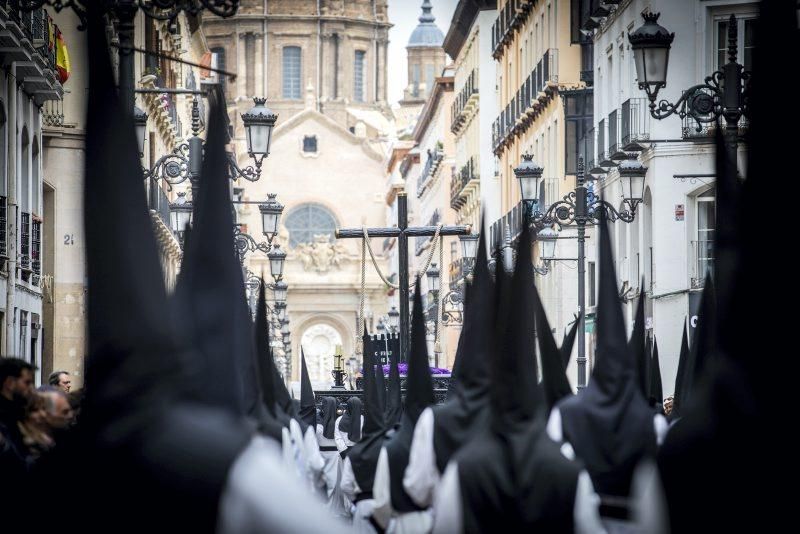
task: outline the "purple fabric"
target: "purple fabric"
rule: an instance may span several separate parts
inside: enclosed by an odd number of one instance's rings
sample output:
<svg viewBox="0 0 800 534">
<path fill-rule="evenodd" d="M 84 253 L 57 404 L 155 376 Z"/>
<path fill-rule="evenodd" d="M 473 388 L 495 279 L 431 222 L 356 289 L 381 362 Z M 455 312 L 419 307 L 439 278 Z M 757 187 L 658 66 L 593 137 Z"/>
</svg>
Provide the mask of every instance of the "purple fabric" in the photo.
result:
<svg viewBox="0 0 800 534">
<path fill-rule="evenodd" d="M 430 367 L 430 373 L 434 375 L 450 375 L 451 371 L 444 368 Z M 407 376 L 408 365 L 407 363 L 399 363 L 398 368 L 401 376 Z M 382 365 L 384 375 L 388 376 L 390 369 L 390 365 Z M 361 370 L 363 376 L 363 367 Z"/>
</svg>

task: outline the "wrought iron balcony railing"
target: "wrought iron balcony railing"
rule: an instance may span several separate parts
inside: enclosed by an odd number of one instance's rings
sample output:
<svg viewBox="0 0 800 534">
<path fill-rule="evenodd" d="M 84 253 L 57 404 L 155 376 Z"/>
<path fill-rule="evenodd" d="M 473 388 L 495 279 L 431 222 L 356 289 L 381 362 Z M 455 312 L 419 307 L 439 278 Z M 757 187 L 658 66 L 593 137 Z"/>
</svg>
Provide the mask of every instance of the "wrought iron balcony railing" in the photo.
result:
<svg viewBox="0 0 800 534">
<path fill-rule="evenodd" d="M 450 205 L 454 210 L 458 210 L 463 207 L 466 201 L 462 194 L 467 185 L 473 180 L 479 179 L 474 158 L 470 157 L 466 164 L 460 168 L 458 172 L 453 175 L 451 183 Z"/>
<path fill-rule="evenodd" d="M 7 197 L 3 196 L 0 199 L 0 257 L 7 257 L 8 252 L 7 241 Z"/>
<path fill-rule="evenodd" d="M 466 122 L 467 116 L 467 108 L 472 96 L 478 94 L 478 79 L 477 70 L 473 69 L 465 81 L 464 85 L 455 98 L 451 108 L 451 130 L 455 135 L 459 131 L 462 125 Z"/>
<path fill-rule="evenodd" d="M 513 135 L 526 131 L 529 126 L 538 116 L 550 100 L 558 83 L 558 49 L 548 49 L 526 79 L 520 86 L 515 95 L 503 110 L 497 120 L 493 123 L 492 132 L 492 144 L 495 154 L 499 154 L 507 142 L 511 140 Z"/>
<path fill-rule="evenodd" d="M 438 145 L 432 153 L 429 149 L 426 161 L 417 183 L 417 198 L 421 197 L 425 191 L 432 175 L 437 169 L 443 158 L 443 154 Z"/>
<path fill-rule="evenodd" d="M 629 152 L 638 152 L 644 149 L 641 143 L 650 140 L 650 115 L 648 109 L 647 98 L 630 98 L 622 103 L 621 107 L 620 128 L 621 144 L 622 150 Z"/>
</svg>

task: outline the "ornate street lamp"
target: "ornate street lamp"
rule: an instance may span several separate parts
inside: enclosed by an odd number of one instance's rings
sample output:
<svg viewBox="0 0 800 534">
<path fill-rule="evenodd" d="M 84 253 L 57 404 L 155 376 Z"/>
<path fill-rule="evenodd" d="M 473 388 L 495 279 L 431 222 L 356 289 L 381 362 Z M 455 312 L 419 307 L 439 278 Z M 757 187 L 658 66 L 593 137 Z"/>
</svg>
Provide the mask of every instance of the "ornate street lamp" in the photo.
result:
<svg viewBox="0 0 800 534">
<path fill-rule="evenodd" d="M 254 159 L 257 169 L 260 169 L 263 159 L 269 155 L 272 135 L 275 123 L 277 119 L 277 115 L 266 106 L 266 98 L 254 97 L 255 106 L 245 113 L 241 115 L 245 128 L 248 151 L 250 157 Z"/>
<path fill-rule="evenodd" d="M 262 220 L 262 233 L 271 242 L 277 234 L 280 220 L 284 207 L 281 203 L 276 200 L 276 194 L 269 192 L 267 202 L 258 205 Z"/>
<path fill-rule="evenodd" d="M 647 168 L 640 163 L 637 159 L 629 159 L 623 161 L 618 167 L 621 182 L 623 189 L 623 197 L 633 211 L 643 198 L 644 185 Z"/>
<path fill-rule="evenodd" d="M 279 320 L 282 321 L 287 318 L 286 313 L 286 302 L 276 302 L 274 308 L 275 308 L 275 312 Z"/>
<path fill-rule="evenodd" d="M 192 202 L 187 201 L 185 192 L 179 192 L 176 201 L 170 204 L 170 212 L 173 230 L 177 232 L 182 242 L 184 232 L 187 226 L 192 223 L 193 206 Z"/>
<path fill-rule="evenodd" d="M 659 89 L 665 87 L 668 67 L 669 49 L 675 35 L 656 23 L 660 14 L 642 13 L 645 24 L 629 35 L 629 41 L 634 52 L 639 87 L 645 91 L 650 101 L 650 115 L 658 121 L 674 114 L 683 119 L 690 117 L 696 124 L 696 131 L 701 132 L 704 124 L 710 125 L 718 122 L 721 116 L 725 121 L 724 133 L 727 157 L 735 167 L 737 159 L 739 132 L 739 122 L 742 116 L 748 117 L 747 96 L 752 73 L 744 70 L 744 66 L 738 63 L 738 24 L 735 16 L 731 15 L 728 21 L 728 31 L 727 62 L 704 79 L 703 83 L 697 84 L 683 91 L 679 99 L 673 103 L 665 99 L 656 102 Z"/>
<path fill-rule="evenodd" d="M 428 284 L 428 290 L 435 293 L 439 293 L 440 283 L 440 271 L 437 267 L 437 263 L 432 263 L 430 267 L 426 272 Z"/>
<path fill-rule="evenodd" d="M 629 33 L 629 40 L 633 53 L 639 88 L 646 91 L 651 103 L 654 103 L 661 88 L 666 86 L 666 82 L 670 47 L 675 35 L 657 23 L 660 13 L 642 13 L 645 23 L 633 32 Z"/>
<path fill-rule="evenodd" d="M 282 340 L 284 344 L 289 344 L 290 338 L 290 331 L 288 323 L 283 323 L 281 330 Z"/>
<path fill-rule="evenodd" d="M 462 247 L 462 258 L 469 260 L 474 261 L 476 257 L 480 236 L 479 234 L 471 234 L 467 235 L 458 236 Z"/>
<path fill-rule="evenodd" d="M 388 325 L 392 332 L 396 332 L 399 327 L 400 321 L 400 313 L 395 306 L 392 306 L 388 313 Z"/>
<path fill-rule="evenodd" d="M 273 290 L 274 300 L 277 302 L 286 302 L 287 298 L 288 289 L 288 285 L 282 281 L 278 281 L 273 286 Z"/>
<path fill-rule="evenodd" d="M 558 237 L 558 232 L 549 227 L 545 227 L 537 232 L 536 240 L 540 242 L 540 249 L 539 256 L 542 261 L 547 262 L 555 259 L 555 250 Z"/>
<path fill-rule="evenodd" d="M 286 259 L 286 253 L 280 249 L 280 245 L 276 243 L 268 254 L 270 265 L 271 274 L 276 282 L 282 280 L 285 261 Z"/>
<path fill-rule="evenodd" d="M 514 169 L 514 173 L 519 182 L 522 199 L 526 205 L 535 206 L 538 202 L 538 198 L 543 171 L 543 167 L 534 161 L 532 155 L 527 153 L 522 156 L 523 160 L 518 167 Z"/>
</svg>

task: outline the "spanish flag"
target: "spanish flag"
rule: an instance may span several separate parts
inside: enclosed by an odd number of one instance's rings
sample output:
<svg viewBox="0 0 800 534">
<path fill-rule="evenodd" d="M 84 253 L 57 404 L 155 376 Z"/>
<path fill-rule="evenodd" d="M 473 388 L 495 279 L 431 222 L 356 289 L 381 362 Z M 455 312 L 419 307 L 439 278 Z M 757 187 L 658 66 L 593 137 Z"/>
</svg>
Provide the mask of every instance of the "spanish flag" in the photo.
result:
<svg viewBox="0 0 800 534">
<path fill-rule="evenodd" d="M 71 68 L 68 50 L 67 48 L 61 32 L 57 26 L 55 26 L 55 34 L 56 38 L 55 42 L 56 50 L 56 64 L 60 83 L 63 84 L 67 81 L 70 75 Z"/>
</svg>

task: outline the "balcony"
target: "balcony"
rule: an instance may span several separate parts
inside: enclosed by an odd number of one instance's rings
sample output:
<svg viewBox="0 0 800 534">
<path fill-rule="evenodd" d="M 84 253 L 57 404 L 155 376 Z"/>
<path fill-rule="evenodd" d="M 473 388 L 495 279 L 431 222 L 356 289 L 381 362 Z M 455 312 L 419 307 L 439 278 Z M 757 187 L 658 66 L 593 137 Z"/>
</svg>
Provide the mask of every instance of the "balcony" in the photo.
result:
<svg viewBox="0 0 800 534">
<path fill-rule="evenodd" d="M 41 250 L 42 220 L 34 218 L 32 225 L 31 236 L 31 268 L 32 272 L 31 277 L 31 284 L 38 287 L 41 279 Z"/>
<path fill-rule="evenodd" d="M 420 198 L 431 183 L 432 176 L 435 174 L 440 165 L 443 158 L 443 155 L 441 143 L 439 142 L 433 152 L 428 149 L 426 162 L 418 179 L 417 188 L 417 197 Z"/>
<path fill-rule="evenodd" d="M 29 95 L 40 105 L 49 100 L 60 99 L 64 93 L 57 70 L 56 52 L 57 44 L 55 37 L 58 33 L 58 28 L 43 8 L 27 12 L 20 10 L 18 1 L 10 0 L 0 0 L 0 26 L 4 26 L 4 31 L 0 32 L 0 46 L 4 51 L 4 59 L 6 63 L 17 62 L 16 80 L 22 90 Z M 52 23 L 53 31 L 49 31 Z"/>
<path fill-rule="evenodd" d="M 453 209 L 457 211 L 466 204 L 468 196 L 468 188 L 471 189 L 479 184 L 479 176 L 474 158 L 470 157 L 466 165 L 460 168 L 458 172 L 453 175 L 451 183 L 451 187 L 450 204 Z"/>
<path fill-rule="evenodd" d="M 531 10 L 538 0 L 509 0 L 501 10 L 497 18 L 492 27 L 492 54 L 494 59 L 498 60 L 503 56 L 506 46 L 513 40 L 514 32 L 524 24 L 528 17 Z"/>
<path fill-rule="evenodd" d="M 690 262 L 689 266 L 690 276 L 690 289 L 698 289 L 703 288 L 707 274 L 713 274 L 714 264 L 714 244 L 713 240 L 705 240 L 701 241 L 690 241 Z"/>
<path fill-rule="evenodd" d="M 433 236 L 427 237 L 415 237 L 415 255 L 418 256 L 425 250 L 427 243 L 433 240 Z M 438 208 L 437 208 L 427 222 L 426 226 L 434 226 L 438 225 L 441 219 L 441 216 Z M 420 273 L 420 274 L 424 276 L 424 273 Z"/>
<path fill-rule="evenodd" d="M 31 270 L 31 250 L 30 243 L 31 221 L 31 213 L 20 212 L 20 240 L 19 249 L 20 253 L 19 260 L 19 269 L 21 272 L 21 279 L 26 282 L 30 282 Z"/>
<path fill-rule="evenodd" d="M 148 179 L 148 208 L 158 216 L 166 228 L 172 229 L 170 213 L 170 202 L 163 189 L 159 185 L 156 180 Z"/>
<path fill-rule="evenodd" d="M 499 155 L 512 136 L 525 132 L 547 106 L 552 99 L 558 87 L 558 49 L 548 49 L 526 79 L 493 125 L 492 132 L 492 144 L 495 155 Z"/>
<path fill-rule="evenodd" d="M 512 244 L 520 234 L 525 216 L 523 203 L 519 203 L 507 213 L 491 225 L 489 229 L 490 233 L 491 254 L 493 255 L 504 245 L 505 232 L 505 228 L 508 227 L 510 231 L 510 235 Z"/>
<path fill-rule="evenodd" d="M 451 107 L 451 133 L 458 135 L 467 122 L 477 105 L 478 85 L 478 80 L 477 71 L 473 69 L 456 97 Z"/>
<path fill-rule="evenodd" d="M 623 102 L 621 106 L 620 129 L 620 142 L 623 151 L 630 152 L 640 152 L 644 149 L 642 143 L 650 140 L 650 117 L 648 101 L 644 98 L 632 98 Z"/>
</svg>

